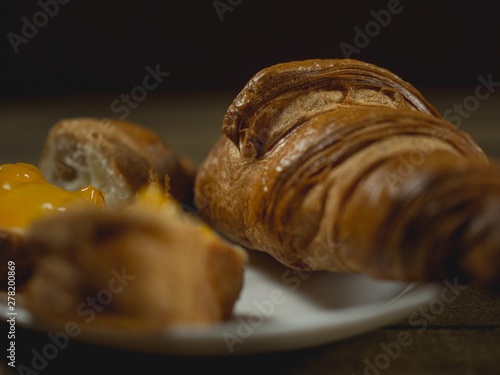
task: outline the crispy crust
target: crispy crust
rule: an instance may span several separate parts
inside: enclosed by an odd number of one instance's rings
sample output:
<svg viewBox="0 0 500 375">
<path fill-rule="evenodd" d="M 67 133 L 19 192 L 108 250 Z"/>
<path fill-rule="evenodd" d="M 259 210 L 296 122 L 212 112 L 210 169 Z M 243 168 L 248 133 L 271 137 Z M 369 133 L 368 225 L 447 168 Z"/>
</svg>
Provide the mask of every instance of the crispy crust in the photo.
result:
<svg viewBox="0 0 500 375">
<path fill-rule="evenodd" d="M 281 144 L 262 157 L 250 161 L 239 153 L 235 146 L 226 137 L 222 137 L 214 147 L 199 171 L 196 180 L 196 203 L 201 213 L 208 222 L 231 239 L 248 247 L 268 252 L 283 263 L 291 267 L 301 269 L 328 269 L 334 271 L 359 271 L 358 267 L 348 266 L 333 255 L 317 262 L 314 255 L 324 245 L 334 250 L 339 240 L 334 235 L 338 214 L 349 193 L 354 198 L 352 193 L 364 175 L 368 176 L 383 160 L 405 157 L 414 151 L 427 150 L 433 154 L 448 153 L 460 158 L 470 158 L 485 162 L 484 156 L 471 139 L 448 123 L 423 113 L 386 108 L 370 109 L 360 107 L 348 109 L 339 109 L 316 116 L 286 136 Z M 396 164 L 395 176 L 399 175 Z"/>
<path fill-rule="evenodd" d="M 48 181 L 68 189 L 80 188 L 77 183 L 86 183 L 104 191 L 107 204 L 112 205 L 129 202 L 137 190 L 147 183 L 151 172 L 162 176 L 169 175 L 172 195 L 184 204 L 191 204 L 195 167 L 187 158 L 174 153 L 157 134 L 146 128 L 126 121 L 92 118 L 63 119 L 51 129 L 47 137 L 40 162 L 40 170 Z"/>
<path fill-rule="evenodd" d="M 383 69 L 350 60 L 317 61 L 280 64 L 257 73 L 232 103 L 224 120 L 223 135 L 213 148 L 198 171 L 195 184 L 195 202 L 203 217 L 226 236 L 247 247 L 267 252 L 290 268 L 365 273 L 379 278 L 414 280 L 437 280 L 458 275 L 481 284 L 500 285 L 500 279 L 486 264 L 500 241 L 491 230 L 499 225 L 487 206 L 498 206 L 500 186 L 498 167 L 491 165 L 478 145 L 466 134 L 447 122 L 408 84 Z M 449 200 L 439 222 L 430 227 L 425 223 L 432 218 L 433 207 L 441 207 L 445 198 Z M 479 226 L 487 241 L 481 241 L 475 231 Z M 488 197 L 483 197 L 478 186 L 483 186 Z M 448 184 L 442 175 L 456 184 Z"/>
<path fill-rule="evenodd" d="M 368 63 L 350 59 L 324 59 L 299 61 L 278 64 L 261 70 L 243 88 L 228 109 L 223 122 L 223 134 L 234 143 L 244 157 L 261 156 L 296 126 L 321 113 L 344 107 L 357 106 L 380 106 L 420 111 L 441 119 L 439 112 L 429 104 L 417 89 L 390 71 Z"/>
</svg>

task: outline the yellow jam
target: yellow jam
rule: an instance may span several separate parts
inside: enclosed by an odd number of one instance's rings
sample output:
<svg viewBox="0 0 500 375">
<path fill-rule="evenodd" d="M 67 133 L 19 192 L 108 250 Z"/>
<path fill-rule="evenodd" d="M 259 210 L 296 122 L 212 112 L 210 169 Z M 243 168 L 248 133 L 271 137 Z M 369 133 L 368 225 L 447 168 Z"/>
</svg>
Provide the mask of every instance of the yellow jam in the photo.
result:
<svg viewBox="0 0 500 375">
<path fill-rule="evenodd" d="M 34 221 L 50 213 L 62 212 L 75 207 L 83 207 L 87 206 L 104 208 L 104 194 L 99 190 L 91 186 L 87 186 L 78 191 L 68 191 L 50 183 L 45 179 L 37 168 L 30 164 L 19 163 L 0 165 L 0 226 L 11 228 L 16 227 L 26 228 Z"/>
<path fill-rule="evenodd" d="M 150 181 L 147 185 L 143 186 L 137 193 L 135 202 L 130 207 L 131 209 L 140 208 L 159 210 L 163 212 L 163 213 L 178 214 L 182 211 L 177 201 L 161 187 L 159 183 L 155 181 Z"/>
<path fill-rule="evenodd" d="M 150 180 L 150 183 L 139 190 L 136 199 L 135 203 L 128 207 L 132 210 L 146 210 L 150 212 L 156 212 L 166 219 L 171 219 L 178 223 L 180 222 L 186 224 L 196 225 L 201 232 L 203 234 L 208 237 L 216 238 L 214 231 L 209 226 L 186 213 L 182 208 L 179 202 L 168 193 L 156 182 Z"/>
</svg>

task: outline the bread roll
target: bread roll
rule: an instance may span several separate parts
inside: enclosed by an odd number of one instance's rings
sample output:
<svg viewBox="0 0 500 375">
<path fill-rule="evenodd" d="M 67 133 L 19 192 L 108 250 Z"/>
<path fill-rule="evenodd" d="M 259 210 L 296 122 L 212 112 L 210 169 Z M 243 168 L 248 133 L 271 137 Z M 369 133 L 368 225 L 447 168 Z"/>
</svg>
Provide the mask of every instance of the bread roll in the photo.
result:
<svg viewBox="0 0 500 375">
<path fill-rule="evenodd" d="M 184 156 L 178 155 L 154 132 L 142 126 L 121 120 L 90 118 L 75 118 L 62 120 L 53 126 L 47 137 L 40 162 L 40 170 L 48 181 L 69 190 L 73 190 L 89 184 L 104 192 L 107 207 L 130 203 L 138 189 L 147 184 L 151 172 L 160 176 L 168 175 L 170 180 L 171 194 L 183 204 L 191 204 L 195 170 L 194 164 Z"/>
</svg>

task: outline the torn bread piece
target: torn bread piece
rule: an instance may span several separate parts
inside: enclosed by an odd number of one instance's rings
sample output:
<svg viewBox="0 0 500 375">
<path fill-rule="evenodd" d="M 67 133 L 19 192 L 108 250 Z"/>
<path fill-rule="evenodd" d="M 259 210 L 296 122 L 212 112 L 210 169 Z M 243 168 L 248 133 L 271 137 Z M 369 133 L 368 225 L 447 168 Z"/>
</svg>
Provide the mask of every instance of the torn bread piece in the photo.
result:
<svg viewBox="0 0 500 375">
<path fill-rule="evenodd" d="M 47 137 L 40 162 L 40 170 L 49 182 L 69 190 L 77 189 L 82 186 L 91 185 L 104 192 L 107 207 L 129 204 L 138 190 L 148 183 L 150 171 L 162 176 L 168 175 L 171 182 L 171 194 L 183 204 L 191 204 L 192 200 L 194 177 L 196 169 L 193 163 L 185 157 L 177 154 L 153 131 L 137 124 L 115 119 L 83 118 L 63 119 L 53 126 Z"/>
<path fill-rule="evenodd" d="M 49 319 L 82 319 L 96 327 L 131 323 L 135 326 L 146 326 L 182 324 L 205 324 L 223 321 L 229 318 L 242 289 L 244 268 L 248 257 L 244 250 L 225 242 L 203 223 L 184 211 L 176 200 L 162 194 L 162 186 L 154 182 L 140 192 L 138 200 L 126 209 L 94 210 L 73 211 L 39 221 L 31 227 L 28 237 L 29 245 L 44 254 L 37 262 L 34 274 L 26 286 L 25 301 L 30 311 L 37 316 Z"/>
</svg>

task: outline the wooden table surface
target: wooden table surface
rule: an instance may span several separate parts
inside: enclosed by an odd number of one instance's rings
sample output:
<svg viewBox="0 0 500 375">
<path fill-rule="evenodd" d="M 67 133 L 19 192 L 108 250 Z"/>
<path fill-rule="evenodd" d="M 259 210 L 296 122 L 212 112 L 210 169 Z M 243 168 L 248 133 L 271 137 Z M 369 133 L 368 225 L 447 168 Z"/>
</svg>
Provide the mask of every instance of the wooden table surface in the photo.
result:
<svg viewBox="0 0 500 375">
<path fill-rule="evenodd" d="M 457 299 L 447 305 L 440 314 L 429 316 L 426 329 L 410 323 L 409 317 L 372 331 L 341 341 L 302 350 L 255 355 L 214 357 L 183 357 L 125 352 L 120 350 L 91 345 L 75 341 L 50 362 L 43 373 L 53 374 L 96 373 L 130 374 L 161 373 L 196 373 L 210 369 L 217 373 L 314 374 L 500 374 L 500 296 L 470 286 L 461 292 Z M 176 150 L 192 158 L 199 164 L 220 134 L 222 117 L 237 92 L 223 93 L 193 93 L 150 95 L 135 108 L 131 109 L 127 119 L 153 128 Z M 53 98 L 3 101 L 0 105 L 0 164 L 16 162 L 37 163 L 47 131 L 58 119 L 77 116 L 117 117 L 110 105 L 120 94 L 87 97 Z M 500 158 L 500 93 L 494 92 L 487 99 L 475 97 L 475 87 L 459 89 L 421 89 L 429 101 L 475 139 L 489 155 Z M 17 363 L 29 364 L 33 355 L 30 349 L 43 347 L 47 340 L 47 335 L 18 328 L 16 340 L 17 350 Z M 383 345 L 396 341 L 401 332 L 409 333 L 413 343 L 405 347 L 385 368 L 370 367 L 367 363 L 375 363 Z M 6 364 L 6 354 L 1 355 L 0 374 L 15 374 Z M 6 323 L 2 322 L 1 341 L 7 343 Z"/>
</svg>

